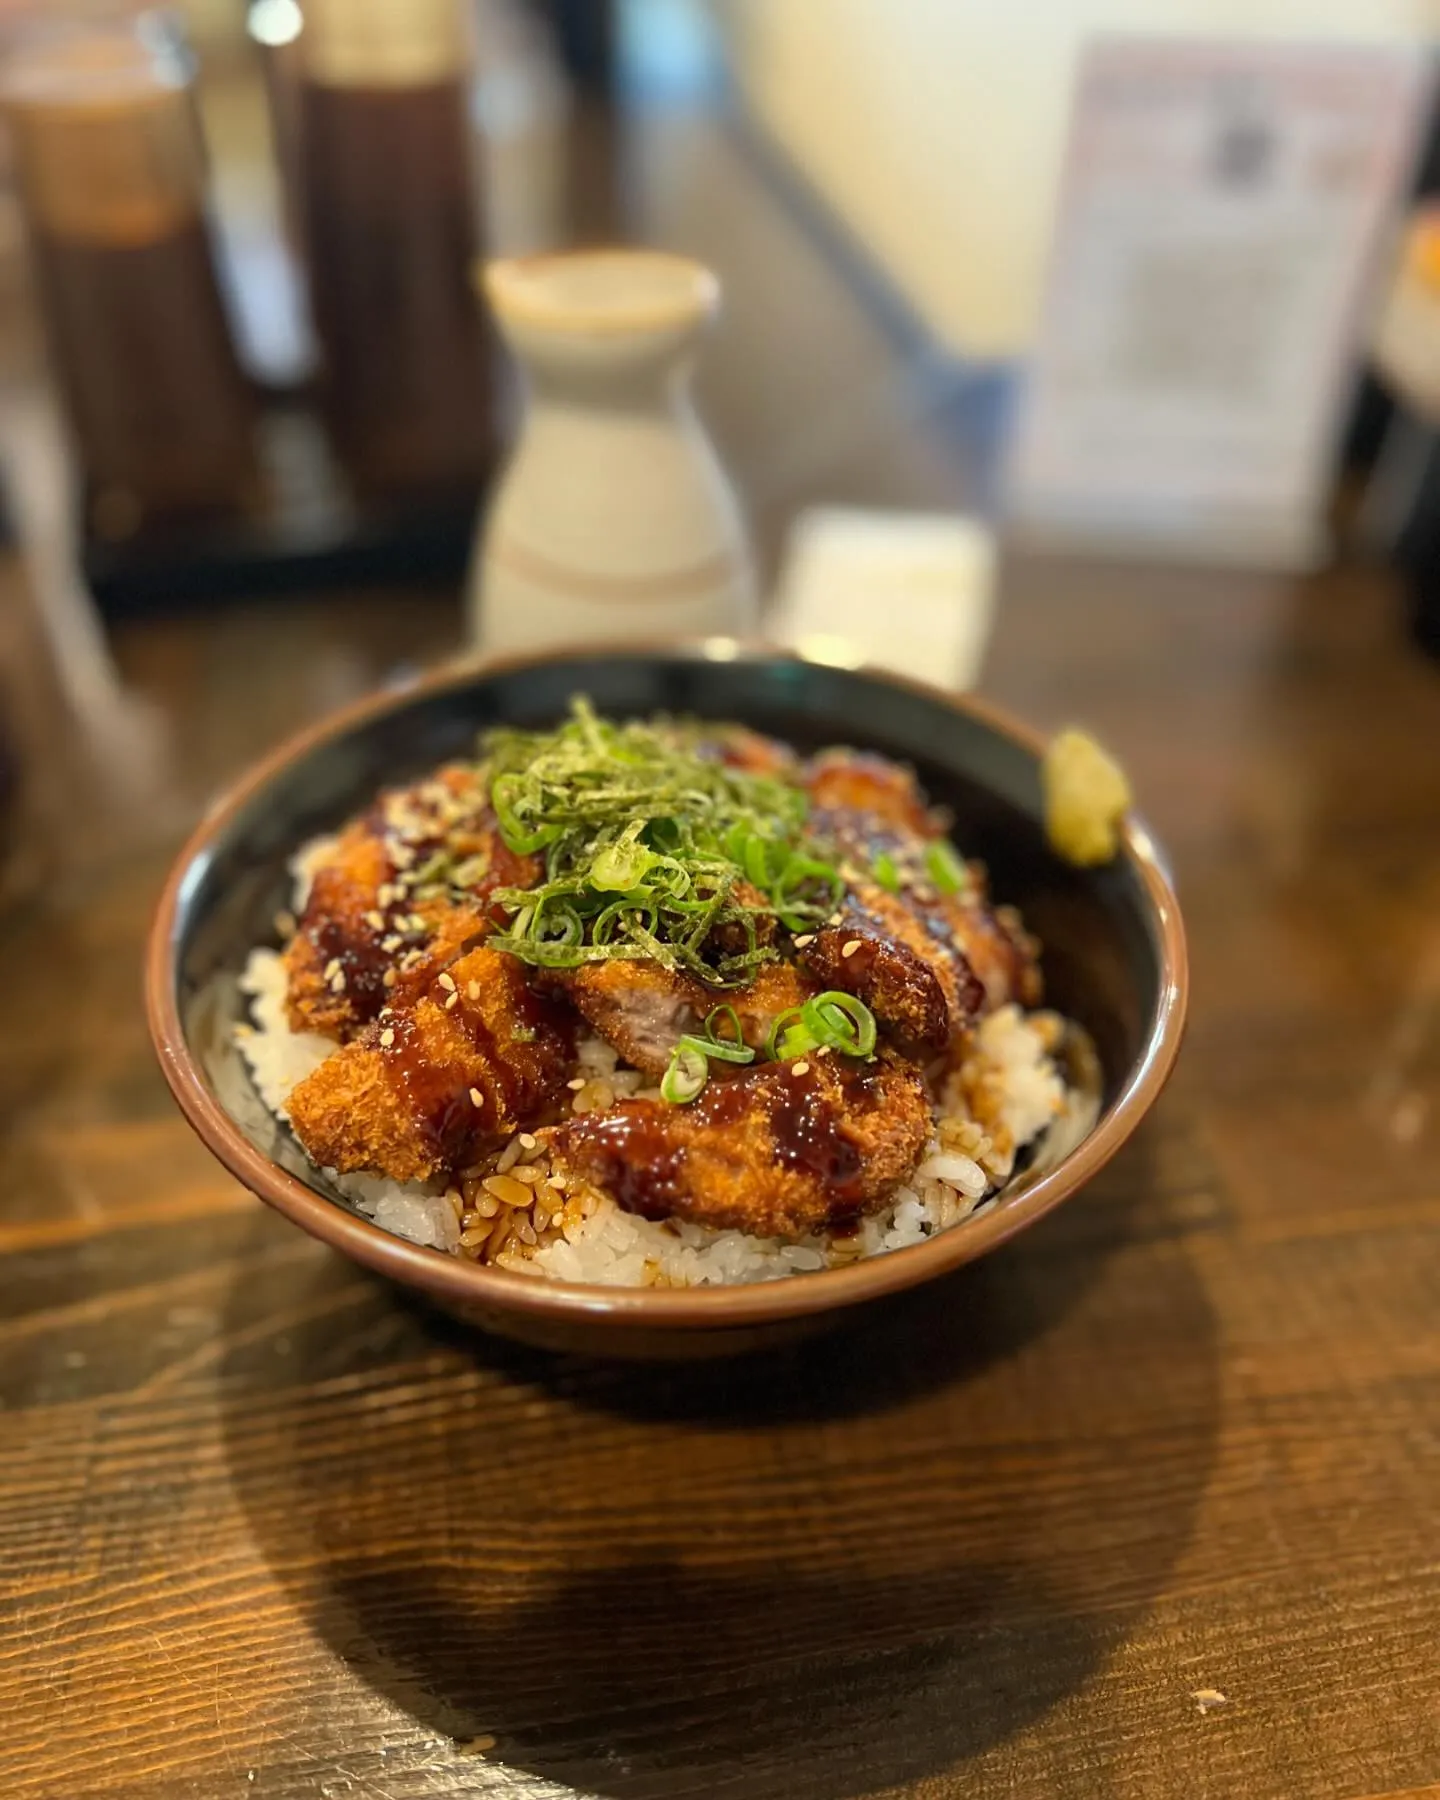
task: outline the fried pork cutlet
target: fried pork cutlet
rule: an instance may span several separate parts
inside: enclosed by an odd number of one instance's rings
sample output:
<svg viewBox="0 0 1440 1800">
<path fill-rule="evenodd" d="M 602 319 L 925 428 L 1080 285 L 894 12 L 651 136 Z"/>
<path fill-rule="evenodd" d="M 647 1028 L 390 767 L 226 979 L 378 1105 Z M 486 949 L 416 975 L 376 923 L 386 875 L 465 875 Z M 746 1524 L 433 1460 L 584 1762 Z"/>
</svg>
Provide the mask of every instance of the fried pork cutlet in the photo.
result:
<svg viewBox="0 0 1440 1800">
<path fill-rule="evenodd" d="M 981 1010 L 986 993 L 965 955 L 952 944 L 933 937 L 900 899 L 866 883 L 847 898 L 839 923 L 805 935 L 796 948 L 803 967 L 822 987 L 842 989 L 859 997 L 904 1047 L 933 1055 L 944 1050 L 955 1032 L 970 1024 Z"/>
<path fill-rule="evenodd" d="M 912 772 L 873 754 L 835 750 L 813 759 L 806 781 L 815 806 L 810 826 L 840 848 L 848 896 L 837 926 L 844 934 L 838 949 L 857 935 L 889 939 L 929 965 L 945 1000 L 947 1037 L 971 1023 L 975 1015 L 1014 1000 L 1034 1006 L 1042 996 L 1034 943 L 1012 922 L 1007 910 L 990 906 L 982 869 L 971 863 L 957 892 L 941 892 L 928 867 L 927 856 L 944 836 L 942 816 L 926 808 Z M 901 956 L 872 976 L 869 954 L 851 952 L 852 970 L 835 963 L 833 940 L 823 932 L 803 961 L 818 978 L 872 1002 L 861 982 L 873 988 L 877 1018 L 918 1047 L 937 1048 L 945 1039 L 923 1033 L 927 1024 L 934 1031 L 933 990 L 923 999 L 907 957 Z M 871 876 L 885 858 L 900 875 L 900 891 L 893 894 Z"/>
<path fill-rule="evenodd" d="M 573 1027 L 566 1012 L 530 988 L 524 967 L 511 956 L 480 946 L 436 975 L 412 1006 L 388 1008 L 293 1090 L 286 1104 L 295 1134 L 314 1163 L 343 1172 L 376 1171 L 398 1181 L 425 1180 L 464 1167 L 542 1112 L 562 1093 L 573 1062 Z"/>
<path fill-rule="evenodd" d="M 593 1029 L 615 1048 L 625 1062 L 652 1075 L 662 1075 L 681 1035 L 702 1033 L 706 1019 L 717 1005 L 730 1004 L 739 1017 L 745 1042 L 758 1052 L 764 1049 L 776 1018 L 800 1005 L 816 991 L 814 984 L 788 963 L 764 964 L 752 982 L 738 989 L 712 989 L 693 977 L 665 969 L 651 961 L 617 960 L 584 965 L 556 983 Z"/>
<path fill-rule="evenodd" d="M 487 898 L 499 886 L 531 886 L 541 873 L 538 858 L 513 854 L 504 843 L 476 770 L 456 764 L 411 787 L 393 790 L 342 833 L 333 851 L 316 867 L 296 934 L 285 952 L 291 1029 L 314 1032 L 345 1041 L 389 1004 L 403 1005 L 420 995 L 440 970 L 489 929 Z"/>
<path fill-rule="evenodd" d="M 852 1221 L 877 1206 L 913 1169 L 931 1132 L 931 1110 L 919 1069 L 885 1049 L 868 1064 L 833 1054 L 750 1066 L 728 1081 L 711 1081 L 693 1103 L 682 1107 L 641 1099 L 623 1101 L 607 1113 L 583 1114 L 557 1129 L 551 1149 L 558 1164 L 607 1191 L 621 1206 L 652 1219 L 677 1217 L 715 1228 L 791 1238 Z"/>
<path fill-rule="evenodd" d="M 803 779 L 813 808 L 820 814 L 836 813 L 861 816 L 865 820 L 926 839 L 943 835 L 943 823 L 927 805 L 912 770 L 876 754 L 846 749 L 832 749 L 817 754 L 807 766 Z"/>
<path fill-rule="evenodd" d="M 750 773 L 790 781 L 799 779 L 799 757 L 789 745 L 740 725 L 730 725 L 722 730 L 713 743 L 714 752 L 725 765 Z"/>
</svg>

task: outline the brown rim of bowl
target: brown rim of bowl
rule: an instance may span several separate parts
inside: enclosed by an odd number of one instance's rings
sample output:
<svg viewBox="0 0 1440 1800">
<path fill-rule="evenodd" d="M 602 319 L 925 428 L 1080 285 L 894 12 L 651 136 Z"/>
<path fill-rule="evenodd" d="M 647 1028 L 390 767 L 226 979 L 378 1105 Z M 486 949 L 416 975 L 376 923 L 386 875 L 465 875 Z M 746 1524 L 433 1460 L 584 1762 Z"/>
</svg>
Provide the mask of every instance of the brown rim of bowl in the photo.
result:
<svg viewBox="0 0 1440 1800">
<path fill-rule="evenodd" d="M 450 1301 L 554 1318 L 606 1317 L 631 1326 L 722 1328 L 807 1315 L 872 1300 L 951 1270 L 1013 1237 L 1088 1182 L 1119 1150 L 1159 1095 L 1172 1069 L 1182 1037 L 1188 994 L 1188 953 L 1178 903 L 1158 850 L 1143 822 L 1132 814 L 1123 822 L 1121 854 L 1135 870 L 1155 912 L 1160 962 L 1159 998 L 1146 1029 L 1143 1051 L 1116 1099 L 1087 1138 L 1057 1166 L 1010 1202 L 915 1245 L 835 1269 L 770 1282 L 688 1289 L 604 1287 L 514 1274 L 409 1243 L 305 1185 L 250 1144 L 211 1092 L 185 1042 L 178 1009 L 173 944 L 179 898 L 192 866 L 234 814 L 293 760 L 370 718 L 431 693 L 467 685 L 484 675 L 609 654 L 717 660 L 807 660 L 786 649 L 759 642 L 713 639 L 575 646 L 563 653 L 461 660 L 352 704 L 293 737 L 256 764 L 212 804 L 174 862 L 159 901 L 146 948 L 145 987 L 149 1028 L 165 1078 L 187 1119 L 218 1160 L 249 1189 L 309 1233 L 371 1269 Z M 1044 737 L 989 704 L 865 666 L 852 672 L 967 714 L 1039 756 Z"/>
</svg>

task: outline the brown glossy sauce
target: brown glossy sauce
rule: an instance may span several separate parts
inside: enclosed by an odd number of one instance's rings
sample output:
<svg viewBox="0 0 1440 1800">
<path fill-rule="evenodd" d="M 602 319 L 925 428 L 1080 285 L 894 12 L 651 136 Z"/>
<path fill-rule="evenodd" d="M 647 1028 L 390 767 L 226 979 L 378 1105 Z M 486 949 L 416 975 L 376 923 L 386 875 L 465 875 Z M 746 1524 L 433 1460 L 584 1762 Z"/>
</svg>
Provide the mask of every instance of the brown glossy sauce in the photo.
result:
<svg viewBox="0 0 1440 1800">
<path fill-rule="evenodd" d="M 362 1021 L 373 1019 L 389 996 L 383 977 L 395 959 L 381 948 L 381 935 L 369 927 L 323 911 L 312 932 L 317 951 L 327 967 L 332 960 L 338 963 L 345 978 L 344 994 L 357 1018 Z"/>
<path fill-rule="evenodd" d="M 833 1210 L 843 1212 L 858 1210 L 863 1197 L 863 1160 L 858 1146 L 844 1131 L 839 1116 L 813 1073 L 799 1079 L 790 1074 L 777 1085 L 767 1111 L 779 1161 L 814 1178 L 823 1188 Z"/>
<path fill-rule="evenodd" d="M 359 481 L 385 490 L 470 485 L 482 474 L 492 438 L 492 395 L 488 336 L 470 277 L 479 250 L 465 86 L 459 77 L 410 87 L 348 87 L 304 79 L 298 86 L 300 212 L 313 310 L 324 353 L 326 407 L 338 448 Z"/>
<path fill-rule="evenodd" d="M 57 371 L 85 471 L 104 501 L 107 494 L 123 495 L 136 516 L 112 521 L 116 529 L 150 516 L 236 507 L 254 496 L 257 478 L 252 437 L 255 404 L 233 348 L 203 220 L 197 216 L 148 241 L 131 243 L 85 242 L 54 235 L 37 224 L 32 234 L 33 255 Z"/>
<path fill-rule="evenodd" d="M 562 1072 L 569 1067 L 572 1035 L 551 1006 L 528 991 L 520 977 L 504 998 L 499 1021 L 486 1014 L 484 996 L 472 1003 L 459 976 L 455 989 L 445 989 L 433 975 L 424 991 L 469 1047 L 446 1050 L 447 1040 L 423 1034 L 412 1011 L 398 1010 L 386 1014 L 383 1022 L 394 1034 L 391 1044 L 382 1047 L 392 1078 L 404 1095 L 414 1123 L 438 1162 L 453 1170 L 467 1165 L 480 1141 L 516 1127 L 540 1109 Z M 515 1040 L 508 1034 L 516 1024 L 534 1034 L 529 1040 Z M 476 1106 L 471 1088 L 481 1095 L 482 1105 Z"/>
<path fill-rule="evenodd" d="M 624 1208 L 646 1218 L 662 1219 L 673 1214 L 684 1195 L 684 1149 L 669 1128 L 661 1105 L 653 1101 L 622 1103 L 624 1110 L 587 1121 L 582 1134 L 586 1172 Z"/>
<path fill-rule="evenodd" d="M 651 1101 L 626 1102 L 613 1114 L 582 1121 L 575 1131 L 587 1173 L 625 1208 L 648 1218 L 663 1218 L 685 1209 L 687 1146 L 705 1133 L 733 1129 L 768 1136 L 777 1164 L 808 1177 L 821 1188 L 831 1217 L 839 1220 L 860 1212 L 865 1194 L 863 1157 L 829 1095 L 837 1073 L 847 1102 L 861 1107 L 875 1103 L 877 1085 L 863 1068 L 838 1065 L 824 1081 L 814 1070 L 796 1077 L 792 1065 L 768 1065 L 708 1086 L 702 1096 L 684 1111 Z"/>
<path fill-rule="evenodd" d="M 429 1054 L 413 1013 L 401 1012 L 386 1022 L 394 1032 L 393 1042 L 384 1050 L 392 1077 L 406 1097 L 414 1123 L 438 1161 L 453 1167 L 466 1160 L 466 1149 L 484 1123 L 484 1113 L 473 1105 L 467 1071 L 450 1061 L 437 1061 Z"/>
</svg>

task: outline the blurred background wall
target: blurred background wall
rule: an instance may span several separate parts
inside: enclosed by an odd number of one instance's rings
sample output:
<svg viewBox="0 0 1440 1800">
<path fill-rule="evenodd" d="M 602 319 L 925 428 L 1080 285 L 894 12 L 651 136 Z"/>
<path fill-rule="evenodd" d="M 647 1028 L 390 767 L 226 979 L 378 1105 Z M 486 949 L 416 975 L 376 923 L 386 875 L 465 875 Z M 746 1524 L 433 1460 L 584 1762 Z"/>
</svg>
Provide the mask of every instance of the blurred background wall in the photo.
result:
<svg viewBox="0 0 1440 1800">
<path fill-rule="evenodd" d="M 1021 353 L 1033 337 L 1076 56 L 1084 38 L 1099 31 L 1428 41 L 1440 34 L 1440 0 L 1164 0 L 871 0 L 714 0 L 715 15 L 738 87 L 761 125 L 858 241 L 863 242 L 940 341 L 968 358 Z"/>
</svg>

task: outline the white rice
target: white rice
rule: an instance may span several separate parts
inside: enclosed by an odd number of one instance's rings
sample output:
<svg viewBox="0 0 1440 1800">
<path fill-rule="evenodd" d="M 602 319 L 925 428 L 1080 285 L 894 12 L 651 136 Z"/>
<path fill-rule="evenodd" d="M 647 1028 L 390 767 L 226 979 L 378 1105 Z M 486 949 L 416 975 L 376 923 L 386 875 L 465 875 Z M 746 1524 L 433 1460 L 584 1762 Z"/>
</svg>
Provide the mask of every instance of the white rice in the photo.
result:
<svg viewBox="0 0 1440 1800">
<path fill-rule="evenodd" d="M 1010 1004 L 985 1017 L 977 1029 L 972 1053 L 938 1096 L 935 1134 L 915 1172 L 882 1209 L 849 1233 L 816 1235 L 795 1244 L 678 1221 L 652 1222 L 626 1212 L 607 1196 L 549 1173 L 544 1141 L 517 1136 L 494 1158 L 491 1174 L 529 1181 L 536 1205 L 507 1211 L 477 1182 L 467 1199 L 455 1188 L 441 1192 L 376 1176 L 327 1174 L 354 1207 L 387 1230 L 426 1246 L 495 1263 L 519 1272 L 599 1285 L 713 1285 L 765 1280 L 816 1271 L 912 1245 L 994 1205 L 1019 1150 L 1050 1130 L 1077 1139 L 1093 1121 L 1095 1102 L 1068 1088 L 1052 1056 L 1066 1027 L 1054 1013 L 1025 1014 Z M 326 1037 L 291 1031 L 285 1016 L 285 967 L 275 950 L 254 950 L 239 984 L 250 1001 L 251 1023 L 237 1027 L 238 1044 L 264 1103 L 282 1120 L 290 1090 L 336 1048 Z M 580 1041 L 578 1067 L 587 1084 L 571 1098 L 580 1112 L 635 1094 L 653 1093 L 640 1073 L 619 1067 L 614 1049 L 596 1036 Z"/>
</svg>

